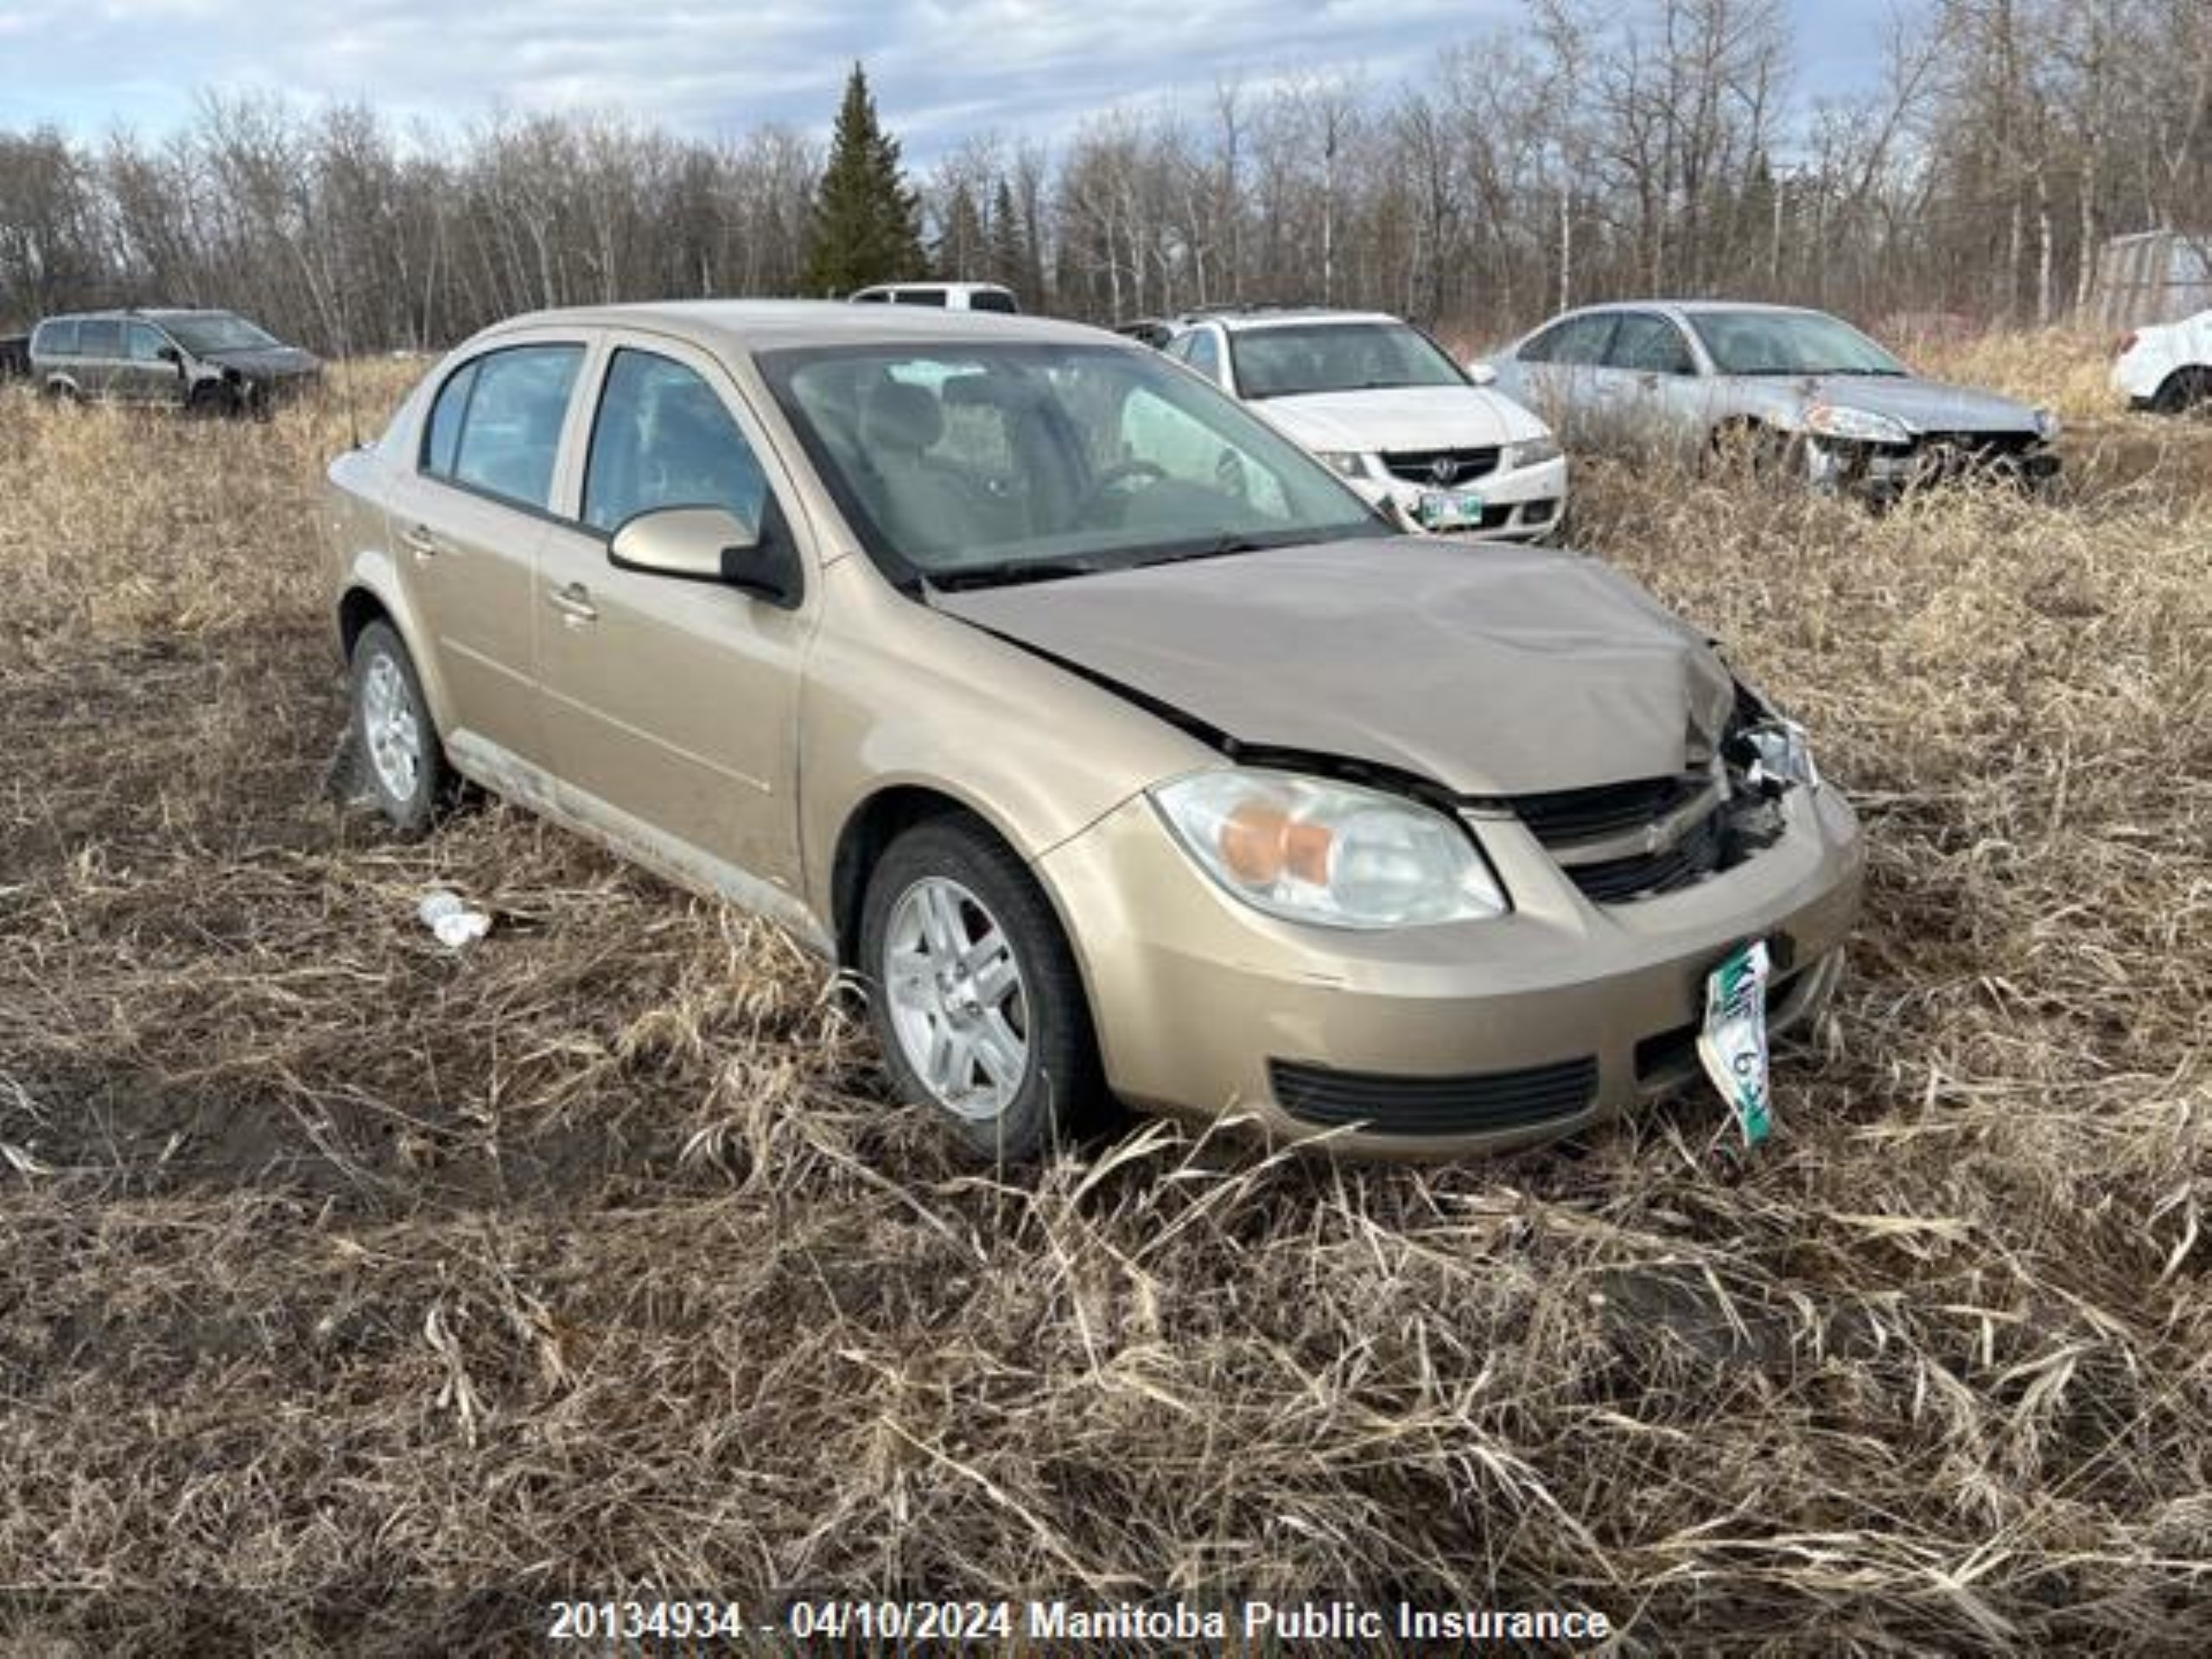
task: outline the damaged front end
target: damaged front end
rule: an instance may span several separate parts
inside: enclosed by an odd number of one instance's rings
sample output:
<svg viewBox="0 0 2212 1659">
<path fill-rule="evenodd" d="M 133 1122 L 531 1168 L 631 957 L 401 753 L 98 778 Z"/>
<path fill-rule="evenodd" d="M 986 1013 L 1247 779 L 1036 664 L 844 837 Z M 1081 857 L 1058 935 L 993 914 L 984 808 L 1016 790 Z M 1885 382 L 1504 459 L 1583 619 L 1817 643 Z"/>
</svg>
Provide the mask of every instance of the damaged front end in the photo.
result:
<svg viewBox="0 0 2212 1659">
<path fill-rule="evenodd" d="M 1525 827 L 1585 897 L 1603 906 L 1626 904 L 1682 891 L 1735 868 L 1776 843 L 1785 831 L 1782 799 L 1792 788 L 1817 792 L 1821 782 L 1803 728 L 1779 714 L 1759 695 L 1738 681 L 1735 703 L 1718 741 L 1692 734 L 1683 771 L 1667 776 L 1464 804 L 1470 820 L 1509 816 Z"/>
<path fill-rule="evenodd" d="M 2056 417 L 2039 411 L 2035 429 L 1919 432 L 1891 416 L 1828 404 L 1815 404 L 1805 414 L 1803 442 L 1806 479 L 1814 486 L 1885 504 L 1924 489 L 1967 482 L 2034 492 L 2054 485 L 2062 469 L 2061 459 L 2052 445 L 2058 431 Z"/>
</svg>

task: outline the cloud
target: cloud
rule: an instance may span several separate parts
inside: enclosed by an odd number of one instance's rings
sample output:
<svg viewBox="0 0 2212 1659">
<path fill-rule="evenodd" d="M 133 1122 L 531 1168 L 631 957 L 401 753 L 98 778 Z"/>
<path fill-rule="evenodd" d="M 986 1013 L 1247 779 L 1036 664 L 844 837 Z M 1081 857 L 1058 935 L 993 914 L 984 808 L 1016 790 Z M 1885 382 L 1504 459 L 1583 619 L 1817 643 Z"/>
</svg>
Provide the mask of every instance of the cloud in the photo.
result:
<svg viewBox="0 0 2212 1659">
<path fill-rule="evenodd" d="M 756 0 L 739 9 L 684 0 L 400 0 L 289 4 L 266 0 L 114 0 L 92 4 L 17 0 L 0 19 L 15 73 L 0 123 L 53 122 L 89 137 L 118 124 L 156 130 L 188 118 L 200 90 L 275 92 L 306 103 L 367 101 L 397 118 L 460 124 L 494 111 L 587 111 L 636 116 L 699 137 L 737 133 L 770 120 L 825 130 L 850 61 L 865 60 L 887 122 L 918 162 L 980 130 L 1048 138 L 1113 105 L 1170 96 L 1203 108 L 1220 78 L 1363 68 L 1375 84 L 1419 80 L 1425 64 L 1450 47 L 1525 17 L 1521 0 Z"/>
<path fill-rule="evenodd" d="M 887 117 L 918 150 L 976 129 L 1060 125 L 1107 103 L 1179 86 L 1204 91 L 1220 75 L 1294 64 L 1321 69 L 1436 50 L 1517 10 L 1517 0 L 1400 0 L 1389 9 L 1336 3 L 1293 7 L 1255 0 L 1131 0 L 1112 6 L 1056 0 L 893 0 L 893 4 L 773 0 L 724 9 L 690 0 L 490 0 L 465 9 L 436 0 L 357 0 L 344 5 L 270 3 L 270 0 L 123 0 L 89 6 L 28 2 L 0 16 L 0 35 L 35 73 L 10 89 L 6 120 L 51 120 L 88 135 L 116 124 L 156 128 L 186 118 L 199 90 L 279 92 L 308 102 L 362 99 L 401 117 L 463 121 L 491 111 L 590 110 L 632 113 L 703 136 L 744 130 L 767 119 L 825 127 L 850 61 L 867 60 Z"/>
</svg>

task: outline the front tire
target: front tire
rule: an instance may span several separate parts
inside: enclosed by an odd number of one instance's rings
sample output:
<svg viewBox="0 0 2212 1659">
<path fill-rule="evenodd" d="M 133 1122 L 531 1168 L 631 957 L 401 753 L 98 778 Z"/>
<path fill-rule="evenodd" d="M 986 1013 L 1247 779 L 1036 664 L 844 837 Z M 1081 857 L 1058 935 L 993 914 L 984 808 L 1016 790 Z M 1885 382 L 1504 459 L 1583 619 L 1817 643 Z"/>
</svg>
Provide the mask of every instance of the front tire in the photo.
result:
<svg viewBox="0 0 2212 1659">
<path fill-rule="evenodd" d="M 1033 1160 L 1090 1126 L 1105 1096 L 1087 1001 L 1071 953 L 1048 899 L 1021 861 L 981 824 L 962 817 L 926 820 L 897 837 L 872 873 L 861 908 L 861 966 L 868 984 L 871 1018 L 887 1073 L 902 1100 L 928 1108 L 963 1149 L 1004 1164 Z"/>
<path fill-rule="evenodd" d="M 361 778 L 376 799 L 378 809 L 397 831 L 410 836 L 424 832 L 454 782 L 418 676 L 405 645 L 388 623 L 375 620 L 361 630 L 351 656 L 353 740 Z"/>
</svg>

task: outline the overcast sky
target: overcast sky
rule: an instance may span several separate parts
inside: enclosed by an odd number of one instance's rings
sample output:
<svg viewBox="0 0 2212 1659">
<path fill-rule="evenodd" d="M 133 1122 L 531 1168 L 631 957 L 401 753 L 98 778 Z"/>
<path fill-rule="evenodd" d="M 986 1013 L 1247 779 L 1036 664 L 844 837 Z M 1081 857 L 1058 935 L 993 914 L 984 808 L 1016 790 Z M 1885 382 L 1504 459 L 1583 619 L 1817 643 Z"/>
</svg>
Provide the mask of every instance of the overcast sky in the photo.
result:
<svg viewBox="0 0 2212 1659">
<path fill-rule="evenodd" d="M 1050 138 L 1109 105 L 1183 92 L 1198 108 L 1217 79 L 1357 67 L 1376 86 L 1417 79 L 1438 52 L 1522 17 L 1521 0 L 759 0 L 720 7 L 702 0 L 0 0 L 0 129 L 52 123 L 90 138 L 118 125 L 156 134 L 188 118 L 196 90 L 279 89 L 302 101 L 364 99 L 395 115 L 459 122 L 500 108 L 625 111 L 700 137 L 736 133 L 770 119 L 825 131 L 849 61 L 864 59 L 886 119 L 920 163 L 974 131 Z M 1797 22 L 1800 99 L 1855 91 L 1876 79 L 1885 20 L 1903 0 L 1785 0 Z M 1625 0 L 1592 0 L 1610 16 Z"/>
</svg>

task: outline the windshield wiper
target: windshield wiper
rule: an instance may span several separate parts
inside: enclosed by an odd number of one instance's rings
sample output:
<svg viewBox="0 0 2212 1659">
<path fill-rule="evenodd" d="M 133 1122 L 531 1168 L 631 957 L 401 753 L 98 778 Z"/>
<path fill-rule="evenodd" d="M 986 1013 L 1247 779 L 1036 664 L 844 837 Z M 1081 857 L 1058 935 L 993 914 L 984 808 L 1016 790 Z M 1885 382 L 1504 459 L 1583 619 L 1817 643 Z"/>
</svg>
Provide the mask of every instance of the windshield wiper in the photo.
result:
<svg viewBox="0 0 2212 1659">
<path fill-rule="evenodd" d="M 1302 536 L 1260 537 L 1231 533 L 1226 533 L 1211 541 L 1168 550 L 1139 561 L 1135 568 L 1145 568 L 1268 550 L 1306 543 L 1312 539 Z"/>
<path fill-rule="evenodd" d="M 1010 561 L 924 575 L 926 586 L 947 592 L 1050 581 L 1101 572 L 1116 567 L 1092 558 L 1042 558 Z"/>
</svg>

